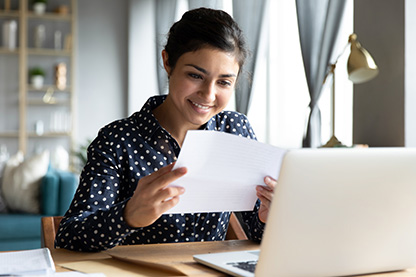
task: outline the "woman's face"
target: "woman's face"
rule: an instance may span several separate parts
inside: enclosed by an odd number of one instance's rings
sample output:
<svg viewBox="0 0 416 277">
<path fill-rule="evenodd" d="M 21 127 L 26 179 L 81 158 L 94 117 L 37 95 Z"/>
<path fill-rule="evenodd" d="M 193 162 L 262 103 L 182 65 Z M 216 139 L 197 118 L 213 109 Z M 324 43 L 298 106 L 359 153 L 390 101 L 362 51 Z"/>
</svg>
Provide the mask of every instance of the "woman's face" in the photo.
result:
<svg viewBox="0 0 416 277">
<path fill-rule="evenodd" d="M 167 65 L 167 53 L 163 52 L 164 65 L 169 77 L 169 95 L 174 111 L 175 119 L 185 124 L 192 124 L 191 128 L 198 128 L 207 122 L 211 117 L 220 112 L 226 107 L 234 90 L 239 70 L 239 65 L 233 54 L 210 48 L 203 48 L 194 52 L 188 52 L 184 54 L 178 59 L 174 69 Z"/>
</svg>

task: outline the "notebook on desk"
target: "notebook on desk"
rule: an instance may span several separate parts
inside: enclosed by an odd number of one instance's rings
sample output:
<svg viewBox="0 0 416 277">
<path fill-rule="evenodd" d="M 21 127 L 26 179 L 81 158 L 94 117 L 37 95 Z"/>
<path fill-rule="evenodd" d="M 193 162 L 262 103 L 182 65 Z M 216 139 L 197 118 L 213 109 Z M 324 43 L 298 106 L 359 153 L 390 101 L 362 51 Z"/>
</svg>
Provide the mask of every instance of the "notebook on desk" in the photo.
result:
<svg viewBox="0 0 416 277">
<path fill-rule="evenodd" d="M 254 276 L 254 272 L 249 272 L 242 268 L 257 263 L 255 270 L 256 276 L 341 276 L 400 270 L 416 266 L 416 149 L 402 148 L 340 149 L 302 149 L 289 151 L 284 158 L 270 213 L 259 252 L 248 251 L 242 252 L 213 253 L 193 256 L 196 261 L 236 276 Z"/>
</svg>

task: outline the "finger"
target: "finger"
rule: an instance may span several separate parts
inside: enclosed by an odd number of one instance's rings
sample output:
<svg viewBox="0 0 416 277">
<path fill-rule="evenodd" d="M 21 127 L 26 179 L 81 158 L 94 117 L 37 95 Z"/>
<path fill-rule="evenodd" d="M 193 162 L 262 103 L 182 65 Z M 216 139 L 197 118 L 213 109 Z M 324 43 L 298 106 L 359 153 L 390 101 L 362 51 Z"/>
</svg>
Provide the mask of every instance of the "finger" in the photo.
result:
<svg viewBox="0 0 416 277">
<path fill-rule="evenodd" d="M 184 194 L 185 190 L 183 187 L 176 186 L 173 186 L 165 188 L 159 192 L 156 199 L 154 199 L 158 202 L 164 202 L 172 198 L 177 197 L 183 194 Z"/>
<path fill-rule="evenodd" d="M 268 199 L 270 202 L 273 198 L 274 192 L 270 188 L 263 186 L 256 186 L 257 196 L 262 196 L 264 198 Z"/>
<path fill-rule="evenodd" d="M 271 188 L 272 190 L 276 187 L 277 183 L 277 181 L 271 177 L 270 176 L 266 176 L 264 179 L 264 182 L 268 188 Z"/>
<path fill-rule="evenodd" d="M 165 174 L 171 171 L 175 163 L 173 163 L 163 167 L 157 171 L 154 172 L 149 175 L 146 176 L 141 179 L 143 183 L 150 183 L 164 174 Z"/>
<path fill-rule="evenodd" d="M 152 182 L 152 186 L 154 186 L 155 190 L 159 190 L 164 188 L 179 178 L 183 176 L 187 173 L 187 169 L 185 167 L 181 167 L 164 174 L 158 178 L 153 181 L 155 182 Z"/>
<path fill-rule="evenodd" d="M 266 198 L 263 196 L 259 194 L 257 196 L 261 202 L 261 206 L 262 205 L 268 208 L 269 208 L 271 204 L 271 200 Z"/>
<path fill-rule="evenodd" d="M 180 199 L 179 196 L 175 196 L 170 199 L 165 201 L 161 204 L 161 208 L 162 212 L 163 213 L 167 211 L 177 205 Z"/>
<path fill-rule="evenodd" d="M 267 187 L 274 189 L 274 188 L 277 184 L 277 181 L 271 177 L 270 176 L 266 176 L 264 179 L 264 183 L 268 186 Z"/>
</svg>

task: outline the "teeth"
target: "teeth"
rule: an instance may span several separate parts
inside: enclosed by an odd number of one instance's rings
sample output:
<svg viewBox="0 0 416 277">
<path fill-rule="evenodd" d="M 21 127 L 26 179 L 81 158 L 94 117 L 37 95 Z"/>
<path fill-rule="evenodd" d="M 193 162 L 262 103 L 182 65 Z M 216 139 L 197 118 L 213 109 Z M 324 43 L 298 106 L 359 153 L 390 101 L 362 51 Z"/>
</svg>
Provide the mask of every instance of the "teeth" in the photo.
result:
<svg viewBox="0 0 416 277">
<path fill-rule="evenodd" d="M 201 109 L 209 109 L 209 106 L 203 106 L 199 104 L 192 101 L 191 102 L 192 104 Z"/>
</svg>

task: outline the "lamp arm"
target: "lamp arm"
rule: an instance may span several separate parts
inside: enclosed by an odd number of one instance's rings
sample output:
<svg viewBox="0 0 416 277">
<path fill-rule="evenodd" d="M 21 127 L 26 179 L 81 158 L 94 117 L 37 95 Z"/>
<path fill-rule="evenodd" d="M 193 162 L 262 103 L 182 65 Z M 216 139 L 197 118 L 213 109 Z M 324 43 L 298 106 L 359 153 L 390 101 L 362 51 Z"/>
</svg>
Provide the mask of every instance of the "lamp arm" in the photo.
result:
<svg viewBox="0 0 416 277">
<path fill-rule="evenodd" d="M 324 85 L 329 75 L 334 74 L 336 65 L 341 56 L 343 55 L 349 45 L 350 45 L 351 42 L 350 38 L 347 44 L 346 44 L 341 52 L 337 57 L 334 63 L 329 65 L 330 67 L 331 65 L 331 70 L 326 74 L 324 79 L 323 83 Z"/>
</svg>

